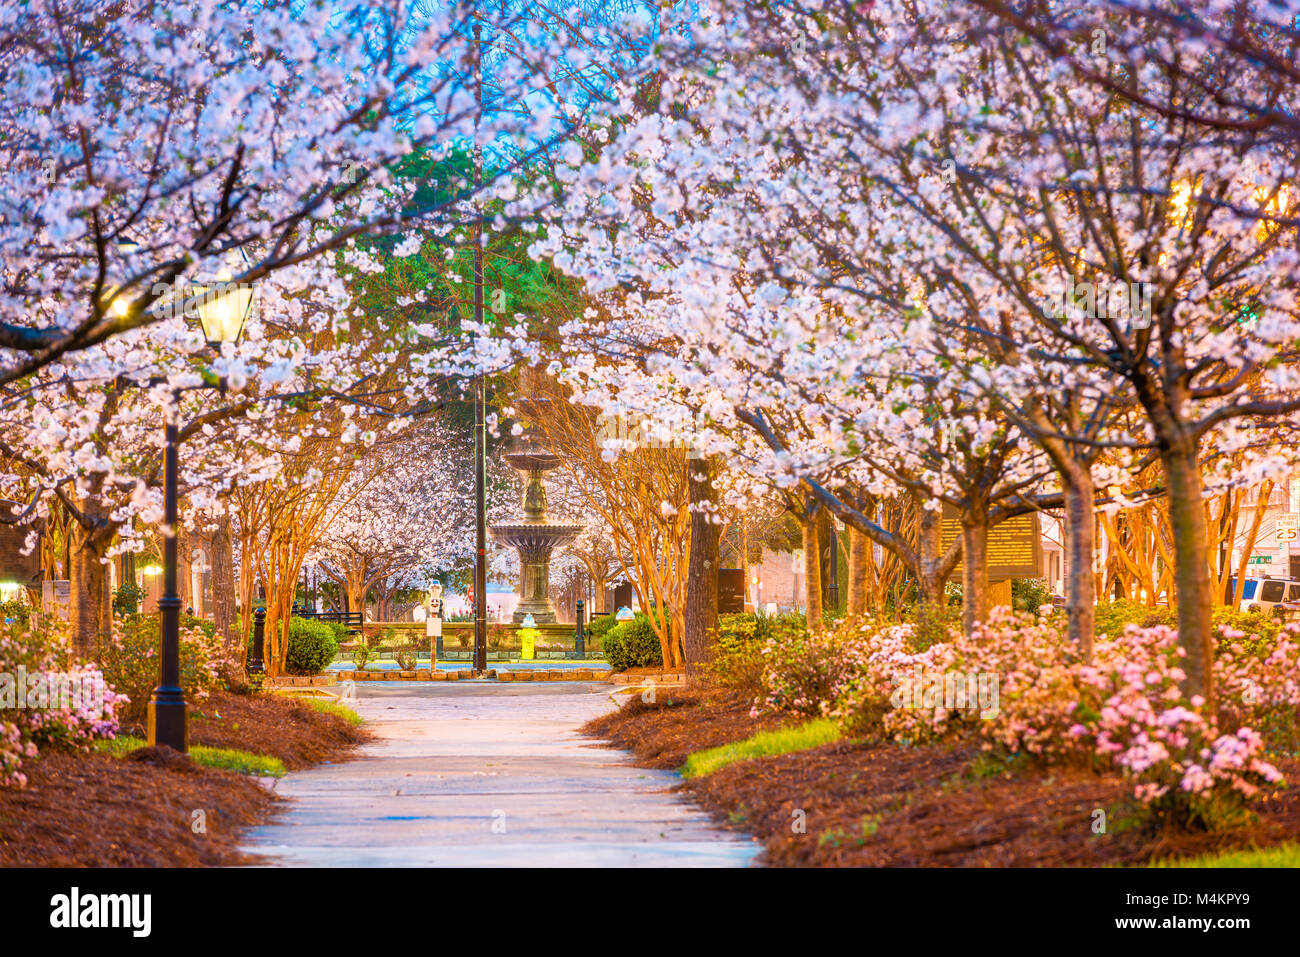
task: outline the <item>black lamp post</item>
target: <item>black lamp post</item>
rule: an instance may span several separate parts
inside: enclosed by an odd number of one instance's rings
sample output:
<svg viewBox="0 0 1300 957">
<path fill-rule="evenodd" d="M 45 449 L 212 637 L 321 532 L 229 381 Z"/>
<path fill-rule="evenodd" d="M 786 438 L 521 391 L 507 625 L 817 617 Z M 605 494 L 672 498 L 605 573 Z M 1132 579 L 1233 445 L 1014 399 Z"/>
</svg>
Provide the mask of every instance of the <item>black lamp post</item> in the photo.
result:
<svg viewBox="0 0 1300 957">
<path fill-rule="evenodd" d="M 173 415 L 165 427 L 164 480 L 163 594 L 158 602 L 161 621 L 160 683 L 153 691 L 147 710 L 147 732 L 149 746 L 165 745 L 183 753 L 188 748 L 187 708 L 180 682 L 179 619 L 181 600 L 177 591 L 177 521 L 179 429 Z M 222 343 L 237 341 L 252 305 L 252 288 L 244 285 L 229 287 L 219 278 L 219 284 L 212 287 L 196 287 L 198 316 L 210 346 L 219 349 Z"/>
</svg>

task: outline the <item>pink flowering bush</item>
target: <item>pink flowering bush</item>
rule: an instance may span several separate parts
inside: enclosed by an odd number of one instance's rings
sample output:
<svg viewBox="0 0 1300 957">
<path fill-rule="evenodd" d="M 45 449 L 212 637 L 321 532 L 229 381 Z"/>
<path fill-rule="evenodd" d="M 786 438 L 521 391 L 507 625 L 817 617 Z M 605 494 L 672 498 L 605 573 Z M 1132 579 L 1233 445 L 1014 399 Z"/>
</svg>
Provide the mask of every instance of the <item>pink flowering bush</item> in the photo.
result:
<svg viewBox="0 0 1300 957">
<path fill-rule="evenodd" d="M 22 769 L 24 761 L 36 757 L 44 749 L 83 749 L 94 739 L 114 737 L 118 729 L 118 717 L 127 700 L 107 684 L 101 671 L 93 666 L 72 661 L 64 633 L 47 625 L 30 627 L 17 622 L 0 628 L 0 786 L 25 786 L 27 778 Z"/>
<path fill-rule="evenodd" d="M 840 689 L 852 676 L 861 670 L 863 649 L 856 632 L 850 630 L 810 632 L 802 629 L 781 629 L 762 645 L 764 694 L 755 701 L 750 715 L 756 716 L 761 712 L 786 712 L 803 716 L 822 716 L 828 713 Z"/>
<path fill-rule="evenodd" d="M 1179 685 L 1185 677 L 1175 631 L 1166 626 L 1128 626 L 1114 638 L 1099 636 L 1090 662 L 1066 639 L 1062 618 L 998 610 L 968 637 L 955 631 L 923 648 L 912 626 L 866 622 L 817 636 L 814 645 L 770 650 L 766 679 L 770 694 L 758 706 L 834 716 L 848 733 L 915 744 L 946 739 L 982 741 L 984 749 L 1027 755 L 1042 763 L 1083 765 L 1099 771 L 1117 770 L 1133 779 L 1135 797 L 1155 814 L 1185 823 L 1209 826 L 1267 787 L 1282 784 L 1282 775 L 1265 758 L 1266 746 L 1294 749 L 1300 736 L 1300 626 L 1290 626 L 1274 638 L 1248 637 L 1223 625 L 1215 675 L 1221 707 L 1219 715 L 1204 715 L 1200 698 L 1187 701 Z"/>
<path fill-rule="evenodd" d="M 862 667 L 840 684 L 829 712 L 851 734 L 869 736 L 877 733 L 910 745 L 960 734 L 955 728 L 964 718 L 963 712 L 945 707 L 941 700 L 935 701 L 934 677 L 952 673 L 956 648 L 949 642 L 935 642 L 918 650 L 917 646 L 922 643 L 913 624 L 878 626 L 866 622 L 859 626 L 855 641 Z M 911 707 L 914 701 L 922 701 L 923 707 Z"/>
<path fill-rule="evenodd" d="M 1232 627 L 1220 627 L 1220 641 L 1214 667 L 1214 675 L 1220 723 L 1229 731 L 1246 725 L 1259 732 L 1271 747 L 1293 753 L 1300 749 L 1300 624 L 1292 621 L 1273 637 L 1249 634 Z"/>
<path fill-rule="evenodd" d="M 130 705 L 123 715 L 125 721 L 136 723 L 144 721 L 148 701 L 160 678 L 160 617 L 156 614 L 115 617 L 110 639 L 100 644 L 98 656 L 109 684 L 129 696 Z M 225 685 L 223 675 L 232 663 L 220 639 L 215 636 L 213 625 L 201 619 L 182 616 L 180 632 L 181 685 L 189 702 L 202 702 L 213 691 Z"/>
</svg>

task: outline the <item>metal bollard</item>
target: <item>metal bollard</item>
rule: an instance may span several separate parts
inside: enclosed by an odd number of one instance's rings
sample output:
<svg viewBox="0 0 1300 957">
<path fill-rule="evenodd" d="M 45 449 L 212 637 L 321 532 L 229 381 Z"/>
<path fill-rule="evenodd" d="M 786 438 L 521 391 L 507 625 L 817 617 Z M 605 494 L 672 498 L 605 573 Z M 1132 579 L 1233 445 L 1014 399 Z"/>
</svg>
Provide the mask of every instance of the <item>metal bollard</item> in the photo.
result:
<svg viewBox="0 0 1300 957">
<path fill-rule="evenodd" d="M 264 656 L 265 626 L 266 612 L 265 608 L 257 608 L 254 613 L 254 625 L 253 648 L 248 663 L 248 669 L 249 681 L 254 691 L 261 691 L 265 675 L 264 664 Z"/>
<path fill-rule="evenodd" d="M 585 658 L 585 647 L 584 614 L 585 609 L 583 600 L 579 599 L 576 602 L 576 613 L 575 618 L 576 622 L 575 641 L 575 656 L 580 660 Z"/>
</svg>

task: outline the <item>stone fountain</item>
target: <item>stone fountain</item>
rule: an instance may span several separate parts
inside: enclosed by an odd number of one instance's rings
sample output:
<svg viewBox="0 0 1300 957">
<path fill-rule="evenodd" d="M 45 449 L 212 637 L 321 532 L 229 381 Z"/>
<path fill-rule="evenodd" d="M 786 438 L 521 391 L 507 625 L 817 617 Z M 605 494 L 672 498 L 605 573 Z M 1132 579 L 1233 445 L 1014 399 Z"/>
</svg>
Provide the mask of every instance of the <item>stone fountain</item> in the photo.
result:
<svg viewBox="0 0 1300 957">
<path fill-rule="evenodd" d="M 561 465 L 561 459 L 530 436 L 521 441 L 502 457 L 524 477 L 525 485 L 522 505 L 524 514 L 522 520 L 516 523 L 493 525 L 490 529 L 495 541 L 517 549 L 520 561 L 520 602 L 513 615 L 514 623 L 522 623 L 530 613 L 537 624 L 551 624 L 556 622 L 556 611 L 549 597 L 549 562 L 554 548 L 572 541 L 583 529 L 583 525 L 551 523 L 546 515 L 547 501 L 543 475 Z"/>
</svg>

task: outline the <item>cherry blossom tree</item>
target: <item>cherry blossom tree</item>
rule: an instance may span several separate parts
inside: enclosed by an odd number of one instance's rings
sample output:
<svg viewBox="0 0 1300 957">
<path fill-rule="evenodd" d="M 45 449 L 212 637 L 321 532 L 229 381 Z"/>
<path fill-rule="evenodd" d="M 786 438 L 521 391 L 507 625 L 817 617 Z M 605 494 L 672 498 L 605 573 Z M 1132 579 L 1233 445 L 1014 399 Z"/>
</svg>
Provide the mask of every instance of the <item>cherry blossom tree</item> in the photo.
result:
<svg viewBox="0 0 1300 957">
<path fill-rule="evenodd" d="M 671 328 L 700 338 L 699 354 L 722 356 L 747 372 L 767 353 L 784 391 L 773 396 L 803 421 L 805 409 L 851 411 L 865 380 L 899 381 L 898 399 L 928 380 L 939 403 L 932 427 L 975 452 L 997 436 L 1026 456 L 1005 478 L 1016 496 L 1035 487 L 1031 439 L 1058 438 L 1081 451 L 1053 463 L 1081 479 L 1089 445 L 1156 450 L 1174 525 L 1181 638 L 1189 653 L 1187 689 L 1208 695 L 1210 650 L 1201 443 L 1212 431 L 1242 443 L 1263 419 L 1275 421 L 1294 410 L 1291 203 L 1294 155 L 1260 134 L 1207 142 L 1184 120 L 1127 99 L 1079 92 L 1057 62 L 993 29 L 993 20 L 957 3 L 931 2 L 846 7 L 714 5 L 679 43 L 671 33 L 652 69 L 668 75 L 660 109 L 647 115 L 625 96 L 626 125 L 609 153 L 579 172 L 564 219 L 567 236 L 555 231 L 538 247 L 604 290 L 629 281 L 644 285 L 645 311 L 672 312 Z M 1072 429 L 1067 408 L 1016 439 L 1017 422 L 1045 389 L 1067 387 L 1097 406 L 1100 381 L 1143 411 L 1137 434 L 1087 432 L 1088 408 Z M 1134 309 L 1053 308 L 1062 287 L 1121 283 L 1142 289 Z M 755 378 L 719 376 L 721 361 L 708 364 L 711 381 L 750 397 Z M 879 389 L 861 412 L 901 415 Z M 796 474 L 811 474 L 811 455 L 783 449 Z M 912 433 L 896 428 L 897 452 L 875 460 L 906 459 Z M 835 427 L 814 446 L 843 456 Z M 964 500 L 970 528 L 986 503 Z M 1012 399 L 1001 411 L 986 404 L 994 391 Z M 821 317 L 829 309 L 849 320 L 838 329 Z"/>
</svg>

